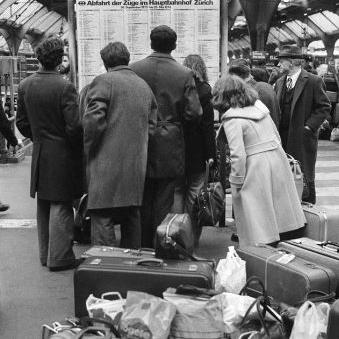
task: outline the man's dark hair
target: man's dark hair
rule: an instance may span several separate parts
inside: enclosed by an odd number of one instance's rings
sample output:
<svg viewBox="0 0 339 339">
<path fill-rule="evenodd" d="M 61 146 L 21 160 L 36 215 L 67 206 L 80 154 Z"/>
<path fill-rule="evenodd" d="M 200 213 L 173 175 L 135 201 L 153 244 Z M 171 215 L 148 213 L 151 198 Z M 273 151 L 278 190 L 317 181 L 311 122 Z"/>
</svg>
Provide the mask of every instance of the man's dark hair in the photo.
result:
<svg viewBox="0 0 339 339">
<path fill-rule="evenodd" d="M 249 77 L 251 69 L 248 63 L 245 59 L 239 58 L 241 59 L 236 59 L 231 61 L 228 72 L 231 74 L 236 75 L 242 78 L 243 79 L 245 79 Z"/>
<path fill-rule="evenodd" d="M 36 49 L 36 54 L 37 58 L 45 70 L 54 70 L 62 62 L 62 58 L 64 53 L 64 45 L 63 41 L 59 37 L 53 36 L 49 36 L 38 45 Z"/>
<path fill-rule="evenodd" d="M 106 69 L 115 67 L 121 65 L 128 65 L 130 60 L 130 54 L 126 46 L 121 42 L 111 42 L 103 48 L 100 52 L 101 57 L 103 61 L 104 65 Z"/>
<path fill-rule="evenodd" d="M 169 53 L 175 49 L 176 47 L 177 35 L 175 31 L 169 27 L 165 25 L 161 25 L 156 27 L 151 31 L 150 37 L 151 41 L 151 47 L 154 51 L 162 53 Z"/>
</svg>

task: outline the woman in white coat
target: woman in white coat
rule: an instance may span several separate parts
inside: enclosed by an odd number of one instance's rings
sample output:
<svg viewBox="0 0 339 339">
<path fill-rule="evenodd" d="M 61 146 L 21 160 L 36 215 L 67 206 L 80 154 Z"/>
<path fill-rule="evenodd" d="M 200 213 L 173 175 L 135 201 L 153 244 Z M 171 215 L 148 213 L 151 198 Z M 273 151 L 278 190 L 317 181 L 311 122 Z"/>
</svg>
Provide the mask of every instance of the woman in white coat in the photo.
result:
<svg viewBox="0 0 339 339">
<path fill-rule="evenodd" d="M 256 92 L 237 76 L 227 75 L 217 81 L 214 87 L 212 100 L 214 107 L 223 113 L 222 124 L 219 134 L 225 132 L 230 148 L 231 164 L 230 182 L 231 186 L 236 225 L 238 233 L 240 246 L 262 243 L 264 244 L 273 243 L 280 240 L 280 233 L 289 232 L 302 228 L 306 222 L 288 161 L 282 148 L 278 132 L 269 114 L 267 107 L 259 100 Z"/>
</svg>

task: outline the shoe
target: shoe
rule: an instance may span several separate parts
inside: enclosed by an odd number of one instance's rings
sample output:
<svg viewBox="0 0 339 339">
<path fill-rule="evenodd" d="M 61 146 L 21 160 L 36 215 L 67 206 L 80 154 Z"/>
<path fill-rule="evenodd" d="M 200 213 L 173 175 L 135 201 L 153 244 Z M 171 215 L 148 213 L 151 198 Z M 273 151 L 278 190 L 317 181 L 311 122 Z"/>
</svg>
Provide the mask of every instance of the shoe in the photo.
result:
<svg viewBox="0 0 339 339">
<path fill-rule="evenodd" d="M 6 211 L 11 207 L 7 204 L 4 204 L 0 202 L 0 212 L 2 212 Z"/>
<path fill-rule="evenodd" d="M 75 259 L 75 261 L 73 263 L 66 265 L 61 266 L 49 267 L 49 270 L 52 272 L 64 271 L 65 270 L 74 269 L 78 267 L 84 260 L 85 259 L 79 258 L 77 259 Z"/>
<path fill-rule="evenodd" d="M 231 241 L 235 242 L 239 242 L 239 238 L 237 234 L 236 233 L 232 233 L 231 237 Z"/>
</svg>

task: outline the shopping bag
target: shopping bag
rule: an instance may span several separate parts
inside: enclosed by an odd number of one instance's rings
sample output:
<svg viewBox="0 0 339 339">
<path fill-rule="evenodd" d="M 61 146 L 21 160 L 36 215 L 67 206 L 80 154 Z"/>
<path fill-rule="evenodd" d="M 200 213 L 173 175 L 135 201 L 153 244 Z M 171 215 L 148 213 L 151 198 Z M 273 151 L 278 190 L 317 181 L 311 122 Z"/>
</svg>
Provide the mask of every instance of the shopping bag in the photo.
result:
<svg viewBox="0 0 339 339">
<path fill-rule="evenodd" d="M 333 128 L 331 133 L 330 140 L 331 141 L 339 141 L 339 128 L 337 127 L 335 128 Z"/>
<path fill-rule="evenodd" d="M 172 323 L 170 333 L 169 339 L 220 339 L 224 338 L 224 328 L 222 316 L 222 306 L 220 296 L 218 295 L 211 297 L 205 297 L 189 295 L 176 294 L 174 289 L 168 288 L 163 294 L 163 298 L 175 305 L 177 311 Z"/>
<path fill-rule="evenodd" d="M 115 322 L 116 318 L 121 316 L 125 303 L 125 299 L 123 299 L 120 293 L 116 292 L 108 292 L 103 294 L 102 294 L 100 298 L 96 298 L 92 293 L 87 299 L 86 302 L 86 306 L 89 316 L 91 317 L 107 319 Z M 115 298 L 113 300 L 107 298 L 111 298 Z"/>
<path fill-rule="evenodd" d="M 303 175 L 299 161 L 290 155 L 286 153 L 291 169 L 293 177 L 299 197 L 301 201 L 301 199 L 304 187 L 304 182 Z"/>
<path fill-rule="evenodd" d="M 159 339 L 167 339 L 170 331 L 170 326 L 176 312 L 176 309 L 174 305 L 158 297 L 153 296 L 146 293 L 133 291 L 128 291 L 124 312 L 121 318 L 119 327 L 121 336 L 124 339 L 142 339 L 146 338 Z"/>
<path fill-rule="evenodd" d="M 293 339 L 312 339 L 325 338 L 327 329 L 328 319 L 330 308 L 329 304 L 325 303 L 321 303 L 317 305 L 310 301 L 306 301 L 300 308 L 297 313 L 292 331 L 290 338 Z"/>
<path fill-rule="evenodd" d="M 217 274 L 216 279 L 216 290 L 238 294 L 242 289 L 246 282 L 246 262 L 239 257 L 234 248 L 234 246 L 228 246 L 229 250 L 225 259 L 221 259 L 218 264 L 216 270 Z"/>
<path fill-rule="evenodd" d="M 201 226 L 216 226 L 220 218 L 224 211 L 225 206 L 224 203 L 225 194 L 221 182 L 209 182 L 209 164 L 210 163 L 206 162 L 206 166 L 204 184 L 197 197 L 195 202 L 196 204 L 196 209 L 198 224 Z"/>
</svg>

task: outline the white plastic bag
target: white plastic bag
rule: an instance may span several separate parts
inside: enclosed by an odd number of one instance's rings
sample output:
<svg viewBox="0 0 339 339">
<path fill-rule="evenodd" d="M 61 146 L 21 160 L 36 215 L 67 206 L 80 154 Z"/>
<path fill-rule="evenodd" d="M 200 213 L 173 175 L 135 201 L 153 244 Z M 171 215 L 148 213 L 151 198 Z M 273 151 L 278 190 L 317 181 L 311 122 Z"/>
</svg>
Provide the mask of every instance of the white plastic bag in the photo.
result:
<svg viewBox="0 0 339 339">
<path fill-rule="evenodd" d="M 229 246 L 229 250 L 227 254 L 226 259 L 221 259 L 218 264 L 216 269 L 217 273 L 215 290 L 219 291 L 223 291 L 238 294 L 246 282 L 246 262 L 239 257 L 234 248 L 234 246 Z"/>
<path fill-rule="evenodd" d="M 297 313 L 291 335 L 289 339 L 314 339 L 323 338 L 326 333 L 327 329 L 328 319 L 330 307 L 327 303 L 321 303 L 317 305 L 307 300 L 300 308 Z"/>
<path fill-rule="evenodd" d="M 225 333 L 233 333 L 238 327 L 242 321 L 247 311 L 252 304 L 256 300 L 249 296 L 243 295 L 239 295 L 225 292 L 220 295 L 222 303 L 223 319 L 225 327 Z M 256 311 L 255 307 L 251 309 L 250 315 L 255 315 Z"/>
<path fill-rule="evenodd" d="M 114 320 L 118 314 L 123 312 L 123 308 L 126 300 L 122 298 L 119 292 L 108 292 L 101 295 L 101 298 L 97 298 L 92 294 L 87 298 L 86 302 L 86 306 L 88 313 L 90 317 L 99 318 L 107 318 L 114 321 Z M 104 299 L 109 296 L 113 296 L 117 298 L 116 300 Z"/>
</svg>

